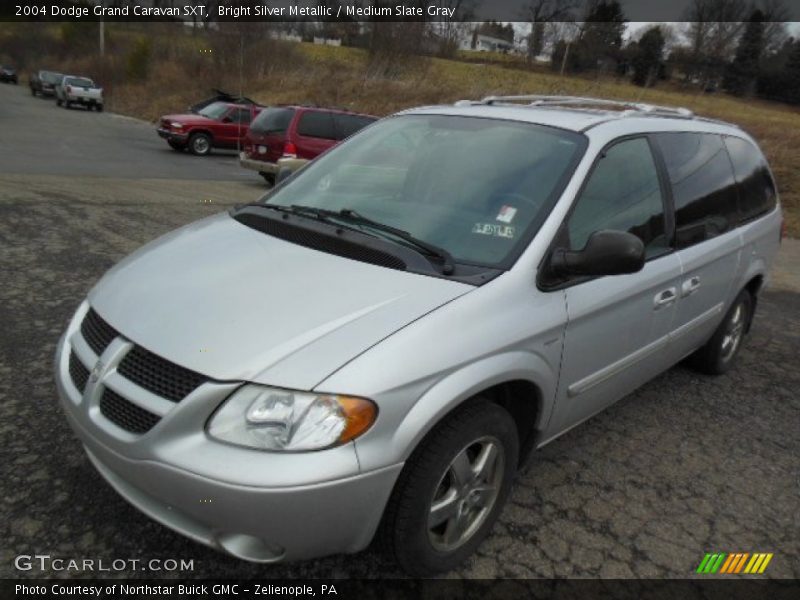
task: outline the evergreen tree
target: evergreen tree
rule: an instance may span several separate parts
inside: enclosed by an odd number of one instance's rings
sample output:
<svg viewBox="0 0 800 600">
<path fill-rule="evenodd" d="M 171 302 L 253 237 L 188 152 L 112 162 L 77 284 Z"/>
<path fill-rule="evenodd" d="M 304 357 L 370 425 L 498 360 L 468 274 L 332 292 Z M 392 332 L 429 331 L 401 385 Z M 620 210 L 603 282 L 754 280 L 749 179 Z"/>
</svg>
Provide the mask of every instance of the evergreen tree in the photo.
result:
<svg viewBox="0 0 800 600">
<path fill-rule="evenodd" d="M 656 26 L 649 29 L 643 34 L 636 48 L 632 58 L 633 74 L 633 82 L 637 85 L 646 87 L 654 84 L 658 76 L 662 63 L 665 41 L 661 28 Z"/>
<path fill-rule="evenodd" d="M 756 84 L 759 74 L 760 61 L 764 48 L 764 16 L 760 10 L 756 10 L 752 14 L 742 35 L 737 48 L 734 59 L 727 67 L 724 75 L 723 86 L 729 92 L 738 95 L 752 95 L 756 88 Z"/>
<path fill-rule="evenodd" d="M 619 1 L 615 0 L 593 0 L 588 6 L 583 28 L 576 47 L 573 67 L 579 70 L 595 68 L 601 66 L 603 60 L 617 62 L 621 48 L 626 20 Z"/>
<path fill-rule="evenodd" d="M 785 100 L 793 104 L 800 104 L 800 41 L 793 41 L 792 48 L 787 60 L 784 76 L 784 96 Z"/>
</svg>

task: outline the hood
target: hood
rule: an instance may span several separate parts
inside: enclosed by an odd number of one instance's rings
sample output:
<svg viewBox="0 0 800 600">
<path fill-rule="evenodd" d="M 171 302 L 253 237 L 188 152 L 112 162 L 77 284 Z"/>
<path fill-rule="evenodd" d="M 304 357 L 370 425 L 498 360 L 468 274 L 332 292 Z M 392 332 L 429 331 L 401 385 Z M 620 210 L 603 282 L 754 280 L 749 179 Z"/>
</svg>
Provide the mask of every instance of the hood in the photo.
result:
<svg viewBox="0 0 800 600">
<path fill-rule="evenodd" d="M 218 380 L 244 380 L 297 389 L 310 389 L 353 358 L 402 327 L 451 300 L 475 288 L 467 284 L 382 267 L 299 246 L 256 231 L 223 214 L 189 225 L 148 244 L 112 268 L 91 291 L 88 299 L 97 312 L 126 338 L 175 363 Z"/>
</svg>

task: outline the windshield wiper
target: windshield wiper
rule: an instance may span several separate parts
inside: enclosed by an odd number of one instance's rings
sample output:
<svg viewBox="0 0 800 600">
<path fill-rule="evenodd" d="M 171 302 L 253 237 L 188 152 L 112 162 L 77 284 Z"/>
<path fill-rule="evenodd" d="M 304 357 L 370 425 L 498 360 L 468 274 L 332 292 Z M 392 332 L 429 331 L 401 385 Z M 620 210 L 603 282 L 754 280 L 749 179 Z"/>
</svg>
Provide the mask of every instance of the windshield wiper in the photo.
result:
<svg viewBox="0 0 800 600">
<path fill-rule="evenodd" d="M 293 215 L 306 216 L 325 222 L 330 222 L 329 216 L 338 216 L 338 212 L 301 205 L 292 205 L 288 206 L 258 202 L 251 205 Z"/>
<path fill-rule="evenodd" d="M 329 223 L 334 219 L 354 225 L 366 226 L 378 231 L 388 233 L 414 247 L 427 257 L 433 257 L 441 261 L 443 274 L 448 275 L 453 273 L 455 266 L 455 262 L 451 254 L 445 249 L 415 237 L 407 231 L 376 221 L 364 216 L 352 209 L 345 208 L 338 211 L 302 205 L 293 205 L 289 206 L 265 203 L 257 203 L 253 205 L 289 214 L 309 217 Z"/>
<path fill-rule="evenodd" d="M 363 225 L 381 231 L 388 233 L 414 246 L 425 254 L 436 258 L 442 261 L 442 270 L 443 274 L 448 275 L 452 274 L 454 270 L 454 260 L 451 254 L 445 249 L 427 242 L 416 237 L 404 230 L 371 219 L 364 216 L 352 209 L 345 208 L 338 211 L 326 211 L 322 214 L 332 217 L 345 220 L 353 224 Z"/>
</svg>

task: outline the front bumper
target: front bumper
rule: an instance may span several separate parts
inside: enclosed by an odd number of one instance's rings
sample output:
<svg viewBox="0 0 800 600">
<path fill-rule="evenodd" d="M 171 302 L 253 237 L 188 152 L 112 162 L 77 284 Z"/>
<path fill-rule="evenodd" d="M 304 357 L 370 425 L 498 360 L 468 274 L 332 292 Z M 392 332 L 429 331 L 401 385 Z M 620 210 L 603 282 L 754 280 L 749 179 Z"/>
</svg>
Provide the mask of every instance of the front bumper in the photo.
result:
<svg viewBox="0 0 800 600">
<path fill-rule="evenodd" d="M 172 408 L 148 433 L 136 436 L 106 421 L 98 407 L 98 397 L 106 383 L 119 386 L 115 366 L 123 338 L 118 338 L 98 357 L 99 381 L 88 383 L 82 395 L 69 375 L 69 355 L 74 351 L 84 363 L 92 364 L 75 323 L 81 320 L 76 318 L 59 344 L 56 356 L 56 381 L 59 398 L 70 425 L 81 440 L 92 463 L 111 486 L 133 506 L 160 523 L 196 541 L 249 561 L 264 562 L 313 558 L 331 554 L 356 552 L 366 547 L 374 535 L 402 463 L 361 474 L 353 444 L 315 453 L 267 453 L 228 445 L 210 439 L 202 428 L 212 409 L 237 386 L 233 384 L 206 384 Z"/>
<path fill-rule="evenodd" d="M 188 134 L 177 133 L 167 129 L 163 128 L 157 128 L 157 133 L 160 137 L 170 141 L 181 143 L 185 143 L 188 138 Z"/>
<path fill-rule="evenodd" d="M 102 105 L 103 103 L 102 99 L 90 98 L 81 97 L 77 96 L 66 96 L 66 101 L 77 104 L 89 106 Z"/>
</svg>

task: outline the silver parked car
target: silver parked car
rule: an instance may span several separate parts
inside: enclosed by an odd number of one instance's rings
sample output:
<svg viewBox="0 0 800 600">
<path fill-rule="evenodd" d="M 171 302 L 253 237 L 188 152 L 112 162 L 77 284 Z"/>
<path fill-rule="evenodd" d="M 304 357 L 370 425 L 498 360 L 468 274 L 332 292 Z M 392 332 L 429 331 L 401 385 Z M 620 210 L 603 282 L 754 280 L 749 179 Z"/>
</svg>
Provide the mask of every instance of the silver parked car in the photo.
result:
<svg viewBox="0 0 800 600">
<path fill-rule="evenodd" d="M 57 348 L 56 373 L 61 403 L 94 466 L 123 497 L 152 518 L 197 541 L 250 561 L 267 563 L 363 550 L 377 534 L 383 548 L 410 574 L 424 575 L 453 568 L 476 549 L 502 510 L 516 471 L 533 450 L 549 442 L 685 358 L 704 373 L 721 374 L 733 366 L 780 241 L 781 217 L 773 176 L 755 142 L 736 126 L 696 117 L 686 110 L 572 97 L 499 97 L 407 111 L 373 124 L 272 189 L 261 201 L 191 224 L 149 244 L 111 269 L 82 302 Z"/>
</svg>

